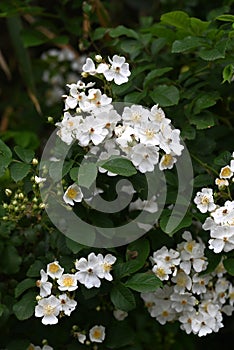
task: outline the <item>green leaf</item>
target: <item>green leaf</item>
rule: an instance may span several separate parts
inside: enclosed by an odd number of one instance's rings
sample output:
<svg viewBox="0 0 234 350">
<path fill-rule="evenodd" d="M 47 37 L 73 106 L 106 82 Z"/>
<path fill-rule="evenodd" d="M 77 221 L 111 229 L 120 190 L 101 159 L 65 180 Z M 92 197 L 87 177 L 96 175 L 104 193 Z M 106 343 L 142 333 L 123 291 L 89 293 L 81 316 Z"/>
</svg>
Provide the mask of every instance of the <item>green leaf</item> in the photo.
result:
<svg viewBox="0 0 234 350">
<path fill-rule="evenodd" d="M 198 37 L 188 36 L 183 39 L 174 41 L 174 42 L 172 46 L 172 53 L 179 53 L 183 52 L 199 47 L 204 44 L 204 41 Z"/>
<path fill-rule="evenodd" d="M 59 181 L 70 171 L 73 164 L 73 160 L 68 160 L 70 161 L 65 161 L 63 165 L 62 171 L 60 171 L 61 169 L 61 163 L 59 162 L 51 162 L 49 166 L 49 174 L 51 178 L 52 178 L 54 182 L 58 182 Z"/>
<path fill-rule="evenodd" d="M 79 179 L 78 178 L 79 167 L 75 167 L 71 169 L 69 173 L 71 179 L 75 182 Z"/>
<path fill-rule="evenodd" d="M 171 11 L 173 12 L 166 13 L 162 15 L 160 19 L 162 23 L 174 26 L 179 29 L 184 29 L 188 30 L 188 28 L 190 21 L 189 17 L 186 12 L 180 11 Z"/>
<path fill-rule="evenodd" d="M 7 244 L 1 254 L 1 269 L 3 273 L 8 274 L 14 274 L 18 272 L 20 268 L 20 265 L 22 261 L 22 259 L 19 255 L 18 252 L 14 246 L 9 244 L 8 246 Z"/>
<path fill-rule="evenodd" d="M 78 174 L 78 182 L 79 186 L 82 186 L 88 188 L 93 184 L 97 176 L 97 165 L 94 163 L 83 163 L 85 164 L 81 164 Z"/>
<path fill-rule="evenodd" d="M 211 127 L 215 125 L 215 123 L 214 116 L 208 111 L 203 111 L 203 113 L 196 115 L 192 115 L 189 117 L 190 123 L 195 125 L 198 130 L 206 129 Z"/>
<path fill-rule="evenodd" d="M 221 152 L 214 160 L 214 164 L 215 164 L 222 167 L 228 165 L 232 157 L 230 152 L 228 151 L 223 151 L 225 152 Z"/>
<path fill-rule="evenodd" d="M 12 159 L 12 153 L 9 147 L 1 140 L 0 141 L 0 177 L 4 175 L 6 169 L 10 163 Z"/>
<path fill-rule="evenodd" d="M 179 100 L 179 91 L 176 87 L 172 86 L 162 85 L 158 85 L 151 93 L 150 91 L 150 96 L 155 103 L 160 105 L 161 107 L 165 107 L 174 105 L 178 104 Z"/>
<path fill-rule="evenodd" d="M 126 282 L 125 281 L 125 286 L 134 290 L 138 292 L 153 292 L 158 288 L 162 286 L 162 283 L 160 279 L 156 277 L 153 273 L 138 273 L 134 275 Z"/>
<path fill-rule="evenodd" d="M 227 45 L 227 41 L 226 39 L 216 43 L 216 45 L 211 49 L 204 49 L 199 52 L 199 57 L 206 61 L 213 61 L 218 59 L 225 58 L 225 53 Z"/>
<path fill-rule="evenodd" d="M 24 47 L 26 48 L 40 45 L 48 41 L 49 40 L 45 35 L 38 31 L 32 28 L 25 29 L 21 30 L 21 35 L 20 33 L 23 43 Z"/>
<path fill-rule="evenodd" d="M 207 248 L 206 248 L 205 252 L 205 256 L 206 256 L 208 260 L 208 264 L 206 269 L 199 274 L 204 275 L 205 275 L 210 273 L 214 271 L 220 262 L 222 258 L 222 255 L 220 254 L 215 253 L 211 250 Z"/>
<path fill-rule="evenodd" d="M 225 268 L 230 275 L 234 276 L 234 258 L 228 258 L 223 260 L 223 264 Z"/>
<path fill-rule="evenodd" d="M 147 96 L 147 91 L 140 92 L 134 91 L 135 92 L 130 92 L 130 93 L 125 95 L 124 100 L 124 102 L 128 103 L 139 104 L 140 101 Z"/>
<path fill-rule="evenodd" d="M 30 149 L 26 149 L 19 146 L 16 146 L 15 145 L 14 150 L 18 156 L 22 161 L 26 163 L 30 163 L 33 158 L 35 153 Z"/>
<path fill-rule="evenodd" d="M 126 259 L 127 261 L 122 263 L 118 263 L 114 268 L 114 272 L 117 278 L 121 278 L 129 275 L 139 270 L 144 266 L 149 255 L 150 249 L 150 245 L 148 240 L 144 238 L 140 239 L 138 239 L 138 240 L 129 244 L 127 248 L 126 255 Z"/>
<path fill-rule="evenodd" d="M 147 74 L 144 80 L 144 88 L 148 86 L 151 82 L 154 82 L 155 78 L 159 77 L 172 70 L 174 68 L 170 67 L 165 67 L 163 68 L 155 69 L 151 71 L 151 72 Z"/>
<path fill-rule="evenodd" d="M 201 174 L 197 175 L 194 179 L 194 184 L 193 184 L 195 188 L 201 188 L 206 186 L 214 184 L 213 183 L 213 177 L 212 179 L 211 175 L 205 174 Z"/>
<path fill-rule="evenodd" d="M 28 291 L 22 298 L 22 299 L 13 306 L 13 311 L 16 316 L 20 321 L 25 320 L 31 317 L 34 313 L 36 301 L 36 297 L 37 293 L 30 291 Z"/>
<path fill-rule="evenodd" d="M 112 38 L 116 38 L 123 35 L 129 37 L 137 39 L 139 38 L 139 35 L 132 29 L 126 27 L 122 25 L 120 25 L 115 28 L 109 30 L 109 34 Z"/>
<path fill-rule="evenodd" d="M 15 297 L 17 298 L 22 294 L 28 289 L 34 287 L 35 287 L 36 283 L 35 285 L 35 280 L 28 278 L 22 281 L 16 286 L 15 291 Z"/>
<path fill-rule="evenodd" d="M 44 267 L 43 263 L 39 260 L 35 260 L 34 262 L 29 268 L 26 275 L 29 277 L 33 277 L 40 278 L 40 270 L 44 268 Z"/>
<path fill-rule="evenodd" d="M 113 173 L 124 176 L 131 176 L 137 173 L 137 171 L 133 164 L 132 165 L 131 161 L 125 158 L 120 158 L 116 157 L 106 161 L 103 163 L 101 162 L 100 166 L 105 169 Z"/>
<path fill-rule="evenodd" d="M 228 14 L 224 14 L 222 15 L 221 15 L 217 17 L 216 16 L 216 20 L 231 22 L 234 22 L 234 15 Z"/>
<path fill-rule="evenodd" d="M 76 241 L 71 240 L 70 238 L 66 237 L 66 244 L 68 248 L 72 251 L 72 253 L 76 254 L 81 251 L 81 250 L 85 248 L 85 246 L 81 244 L 76 242 Z"/>
<path fill-rule="evenodd" d="M 192 215 L 189 213 L 186 214 L 181 220 L 178 226 L 169 233 L 168 232 L 166 229 L 167 227 L 168 222 L 170 218 L 171 212 L 170 210 L 164 210 L 160 218 L 160 228 L 161 228 L 163 232 L 167 233 L 169 236 L 173 236 L 176 232 L 183 228 L 188 228 L 191 226 L 192 222 Z M 178 213 L 178 214 L 180 218 L 180 213 Z"/>
<path fill-rule="evenodd" d="M 117 283 L 119 284 L 115 284 L 112 289 L 110 294 L 110 298 L 112 302 L 116 308 L 127 312 L 135 308 L 136 306 L 136 304 L 134 296 L 132 292 L 125 286 L 121 283 Z"/>
<path fill-rule="evenodd" d="M 213 92 L 215 93 L 206 93 L 201 96 L 197 97 L 196 101 L 195 99 L 193 110 L 194 114 L 198 114 L 204 109 L 206 109 L 216 104 L 216 101 L 221 97 L 217 94 L 219 93 Z"/>
<path fill-rule="evenodd" d="M 232 80 L 234 75 L 234 65 L 232 64 L 228 64 L 230 65 L 225 66 L 225 68 L 224 68 L 222 73 L 223 79 L 223 83 L 227 81 L 228 81 L 230 84 Z"/>
<path fill-rule="evenodd" d="M 20 163 L 22 162 L 18 163 L 11 164 L 10 169 L 11 176 L 14 181 L 17 182 L 21 180 L 26 177 L 29 172 L 31 167 L 30 164 Z"/>
</svg>

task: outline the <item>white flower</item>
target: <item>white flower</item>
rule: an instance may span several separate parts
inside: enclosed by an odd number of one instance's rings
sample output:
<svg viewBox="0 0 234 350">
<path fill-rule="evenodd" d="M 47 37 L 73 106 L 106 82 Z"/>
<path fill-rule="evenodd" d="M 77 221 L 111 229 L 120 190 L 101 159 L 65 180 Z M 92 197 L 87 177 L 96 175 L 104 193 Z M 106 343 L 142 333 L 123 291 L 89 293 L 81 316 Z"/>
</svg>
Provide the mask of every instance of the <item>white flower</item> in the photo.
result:
<svg viewBox="0 0 234 350">
<path fill-rule="evenodd" d="M 213 194 L 213 190 L 209 188 L 202 188 L 202 191 L 197 192 L 197 193 L 194 199 L 194 203 L 196 204 L 198 209 L 203 213 L 206 213 L 207 211 L 211 212 L 212 211 L 216 208 L 216 206 L 214 202 Z"/>
<path fill-rule="evenodd" d="M 156 201 L 156 196 L 154 196 L 149 200 L 143 200 L 139 198 L 134 202 L 131 202 L 129 206 L 129 211 L 138 210 L 143 210 L 152 213 L 154 213 L 158 211 L 158 205 Z"/>
<path fill-rule="evenodd" d="M 98 109 L 104 109 L 104 111 L 106 106 L 108 111 L 109 110 L 113 107 L 111 105 L 112 99 L 105 94 L 102 94 L 100 89 L 90 89 L 87 96 L 79 102 L 79 106 L 81 109 L 81 110 L 86 112 L 91 111 Z"/>
<path fill-rule="evenodd" d="M 219 176 L 220 176 L 220 178 L 224 179 L 228 179 L 232 177 L 233 176 L 233 172 L 230 166 L 227 165 L 227 166 L 221 168 Z"/>
<path fill-rule="evenodd" d="M 125 319 L 128 315 L 128 312 L 118 309 L 115 309 L 113 312 L 114 317 L 119 321 L 121 321 Z"/>
<path fill-rule="evenodd" d="M 99 269 L 100 269 L 98 257 L 93 253 L 88 254 L 88 260 L 83 257 L 78 260 L 76 260 L 75 265 L 75 266 L 78 271 L 76 274 L 77 278 L 79 282 L 85 285 L 85 287 L 89 289 L 93 287 L 99 288 L 101 284 L 101 282 L 99 278 L 98 277 Z"/>
<path fill-rule="evenodd" d="M 173 154 L 164 154 L 161 159 L 159 163 L 159 168 L 160 170 L 171 169 L 173 168 L 174 162 L 175 164 L 177 160 L 176 158 L 171 155 Z"/>
<path fill-rule="evenodd" d="M 76 335 L 78 340 L 81 344 L 85 344 L 84 343 L 86 339 L 86 335 L 80 332 L 76 332 Z"/>
<path fill-rule="evenodd" d="M 79 186 L 75 183 L 71 185 L 67 188 L 67 189 L 64 194 L 63 199 L 67 204 L 74 205 L 74 202 L 81 202 L 83 197 L 83 194 Z"/>
<path fill-rule="evenodd" d="M 124 125 L 129 125 L 134 126 L 143 122 L 149 121 L 148 120 L 148 119 L 150 112 L 145 108 L 139 105 L 133 105 L 130 107 L 125 107 L 123 112 L 122 114 L 122 118 Z"/>
<path fill-rule="evenodd" d="M 106 127 L 105 126 L 104 122 L 99 119 L 96 119 L 94 116 L 91 115 L 87 116 L 77 132 L 76 138 L 81 146 L 85 147 L 89 145 L 90 141 L 95 145 L 97 145 L 101 143 L 109 133 Z"/>
<path fill-rule="evenodd" d="M 46 297 L 51 294 L 52 284 L 51 282 L 48 282 L 48 276 L 46 272 L 45 272 L 42 268 L 40 272 L 41 276 L 41 279 L 36 282 L 37 287 L 41 288 L 40 289 L 40 293 L 39 293 L 41 297 Z"/>
<path fill-rule="evenodd" d="M 65 315 L 71 316 L 70 315 L 73 310 L 74 311 L 77 305 L 77 302 L 74 300 L 68 297 L 66 293 L 59 295 L 59 299 L 61 304 L 60 305 L 60 311 L 63 311 Z"/>
<path fill-rule="evenodd" d="M 105 327 L 100 325 L 97 325 L 93 327 L 89 330 L 89 335 L 90 341 L 94 342 L 101 343 L 104 341 L 105 337 Z"/>
<path fill-rule="evenodd" d="M 225 187 L 229 186 L 229 183 L 227 179 L 222 179 L 216 178 L 215 180 L 215 184 L 217 185 L 219 189 L 221 189 Z"/>
<path fill-rule="evenodd" d="M 42 178 L 37 176 L 34 177 L 35 183 L 39 184 L 45 182 L 46 180 L 46 178 Z"/>
<path fill-rule="evenodd" d="M 140 172 L 144 173 L 148 171 L 153 171 L 154 169 L 154 165 L 158 163 L 159 155 L 158 151 L 158 147 L 149 145 L 149 146 L 140 143 L 133 147 L 132 148 L 131 156 L 131 160 L 134 166 L 138 168 Z"/>
<path fill-rule="evenodd" d="M 42 317 L 42 323 L 45 325 L 58 323 L 58 319 L 57 316 L 59 315 L 60 309 L 60 302 L 55 296 L 51 295 L 51 296 L 42 299 L 38 301 L 38 305 L 35 308 L 35 316 L 38 317 Z"/>
<path fill-rule="evenodd" d="M 186 293 L 173 293 L 170 298 L 170 299 L 172 302 L 172 308 L 176 310 L 176 312 L 194 311 L 193 310 L 197 300 L 196 299 L 192 294 L 193 293 L 184 292 Z"/>
<path fill-rule="evenodd" d="M 70 274 L 64 274 L 57 280 L 58 286 L 59 284 L 58 289 L 62 291 L 73 291 L 77 289 L 78 288 L 77 284 L 77 280 L 76 275 Z"/>
<path fill-rule="evenodd" d="M 96 70 L 95 65 L 92 59 L 91 58 L 87 58 L 85 63 L 82 68 L 83 72 L 89 73 L 90 75 L 94 75 L 96 74 Z"/>
<path fill-rule="evenodd" d="M 156 146 L 154 145 L 159 145 L 160 141 L 159 140 L 159 128 L 158 124 L 157 124 L 152 121 L 146 121 L 148 122 L 144 122 L 139 125 L 135 126 L 137 127 L 135 128 L 137 137 L 140 139 L 140 142 L 146 145 L 151 145 Z"/>
<path fill-rule="evenodd" d="M 114 55 L 111 61 L 110 57 L 109 60 L 110 64 L 111 62 L 111 67 L 107 70 L 104 71 L 103 74 L 108 82 L 109 81 L 115 80 L 113 81 L 118 85 L 120 85 L 127 82 L 128 81 L 128 77 L 132 74 L 131 73 L 129 69 L 129 64 L 127 63 L 125 63 L 125 57 L 116 55 Z"/>
<path fill-rule="evenodd" d="M 109 281 L 112 281 L 113 279 L 112 275 L 110 273 L 112 266 L 115 262 L 116 261 L 116 257 L 110 254 L 107 254 L 104 258 L 102 254 L 98 254 L 97 258 L 98 256 L 99 264 L 100 268 L 98 272 L 98 277 L 100 278 L 104 278 Z"/>
<path fill-rule="evenodd" d="M 47 276 L 48 274 L 51 278 L 55 279 L 56 278 L 60 278 L 63 273 L 64 269 L 65 268 L 63 268 L 59 265 L 58 261 L 54 261 L 54 262 L 48 264 L 47 267 Z"/>
<path fill-rule="evenodd" d="M 159 144 L 161 149 L 163 149 L 166 154 L 174 153 L 176 155 L 180 156 L 184 147 L 184 146 L 180 144 L 180 130 L 178 129 L 172 129 L 170 125 L 166 124 L 163 124 L 160 131 L 159 136 Z"/>
</svg>

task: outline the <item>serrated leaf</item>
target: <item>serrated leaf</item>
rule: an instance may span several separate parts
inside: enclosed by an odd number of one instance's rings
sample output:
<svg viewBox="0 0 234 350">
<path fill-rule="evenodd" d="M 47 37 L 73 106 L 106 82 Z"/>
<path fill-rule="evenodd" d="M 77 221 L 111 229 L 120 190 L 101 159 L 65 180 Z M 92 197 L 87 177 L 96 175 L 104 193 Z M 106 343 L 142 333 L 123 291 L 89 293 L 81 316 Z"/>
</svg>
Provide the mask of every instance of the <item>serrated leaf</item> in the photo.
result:
<svg viewBox="0 0 234 350">
<path fill-rule="evenodd" d="M 28 278 L 22 281 L 16 286 L 15 291 L 15 297 L 17 298 L 22 294 L 28 289 L 34 287 L 35 287 L 35 280 Z"/>
<path fill-rule="evenodd" d="M 138 273 L 134 275 L 126 282 L 125 281 L 125 286 L 134 290 L 138 292 L 153 292 L 158 288 L 162 286 L 162 283 L 160 279 L 156 277 L 153 273 Z"/>
<path fill-rule="evenodd" d="M 188 36 L 183 39 L 174 41 L 173 45 L 172 43 L 172 48 L 171 52 L 174 53 L 180 53 L 196 48 L 201 46 L 204 42 L 200 38 L 191 36 Z"/>
<path fill-rule="evenodd" d="M 231 153 L 228 151 L 223 151 L 225 152 L 221 152 L 214 160 L 214 164 L 218 165 L 222 167 L 228 165 L 231 159 Z"/>
<path fill-rule="evenodd" d="M 158 85 L 154 90 L 150 92 L 150 96 L 155 103 L 160 105 L 161 107 L 165 107 L 174 105 L 178 104 L 179 100 L 179 91 L 176 87 L 172 86 L 162 85 Z"/>
<path fill-rule="evenodd" d="M 137 171 L 133 164 L 132 165 L 131 161 L 125 158 L 116 158 L 118 157 L 105 161 L 105 162 L 100 164 L 101 167 L 113 173 L 124 176 L 131 176 L 137 173 Z"/>
<path fill-rule="evenodd" d="M 135 308 L 136 306 L 136 304 L 134 296 L 132 292 L 125 286 L 121 283 L 117 283 L 119 284 L 114 285 L 112 289 L 110 294 L 110 298 L 112 302 L 116 308 L 127 312 Z"/>
<path fill-rule="evenodd" d="M 13 311 L 16 316 L 20 321 L 25 320 L 31 317 L 34 313 L 36 301 L 36 297 L 37 293 L 30 291 L 28 291 L 22 298 L 20 301 L 13 305 Z"/>
<path fill-rule="evenodd" d="M 207 111 L 203 111 L 203 113 L 196 115 L 192 115 L 189 117 L 190 121 L 190 123 L 195 125 L 198 130 L 206 129 L 211 127 L 215 125 L 215 123 L 214 116 L 210 113 Z"/>
<path fill-rule="evenodd" d="M 79 186 L 82 186 L 88 188 L 93 184 L 97 176 L 97 165 L 94 163 L 84 163 L 86 164 L 81 164 L 81 165 L 78 172 L 78 182 Z"/>
<path fill-rule="evenodd" d="M 169 12 L 162 15 L 160 19 L 162 23 L 163 23 L 174 26 L 179 29 L 184 29 L 188 30 L 189 22 L 190 22 L 188 14 L 182 11 L 171 11 L 173 12 Z"/>
<path fill-rule="evenodd" d="M 234 73 L 234 65 L 232 64 L 230 64 L 226 66 L 225 67 L 223 70 L 222 77 L 223 75 L 223 83 L 227 81 L 230 83 L 231 83 Z"/>
<path fill-rule="evenodd" d="M 14 149 L 14 150 L 19 158 L 24 162 L 26 163 L 30 163 L 34 156 L 34 151 L 33 151 L 30 149 L 26 149 L 19 146 L 15 146 Z"/>
<path fill-rule="evenodd" d="M 132 29 L 126 27 L 122 25 L 120 25 L 110 30 L 109 31 L 109 35 L 113 38 L 119 37 L 125 35 L 123 36 L 131 37 L 137 39 L 139 38 L 139 35 Z"/>
<path fill-rule="evenodd" d="M 225 58 L 225 53 L 227 45 L 227 40 L 222 40 L 215 44 L 214 48 L 208 49 L 204 49 L 199 52 L 199 57 L 207 61 L 213 61 L 217 59 Z"/>
<path fill-rule="evenodd" d="M 17 182 L 21 180 L 26 177 L 29 172 L 31 167 L 30 164 L 20 163 L 22 162 L 18 163 L 11 164 L 10 169 L 11 176 L 14 181 Z"/>
</svg>

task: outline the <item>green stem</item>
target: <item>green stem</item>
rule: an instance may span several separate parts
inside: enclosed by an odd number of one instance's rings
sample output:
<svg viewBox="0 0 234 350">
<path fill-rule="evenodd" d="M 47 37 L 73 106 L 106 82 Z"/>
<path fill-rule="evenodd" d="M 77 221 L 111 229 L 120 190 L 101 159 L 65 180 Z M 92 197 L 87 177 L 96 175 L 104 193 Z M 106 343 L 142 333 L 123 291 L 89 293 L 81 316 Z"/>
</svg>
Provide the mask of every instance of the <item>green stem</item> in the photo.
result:
<svg viewBox="0 0 234 350">
<path fill-rule="evenodd" d="M 209 170 L 212 171 L 215 175 L 219 176 L 219 173 L 212 167 L 202 161 L 197 157 L 195 155 L 191 154 L 192 158 L 195 160 L 209 173 L 208 169 Z"/>
</svg>

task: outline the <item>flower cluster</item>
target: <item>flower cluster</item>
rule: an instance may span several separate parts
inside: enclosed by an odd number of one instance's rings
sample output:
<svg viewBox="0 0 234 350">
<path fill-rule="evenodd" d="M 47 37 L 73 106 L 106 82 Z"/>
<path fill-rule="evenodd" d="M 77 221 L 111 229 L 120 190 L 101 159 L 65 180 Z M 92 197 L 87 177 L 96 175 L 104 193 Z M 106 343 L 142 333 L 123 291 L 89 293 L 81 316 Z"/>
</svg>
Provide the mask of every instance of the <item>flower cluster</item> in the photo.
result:
<svg viewBox="0 0 234 350">
<path fill-rule="evenodd" d="M 221 251 L 228 252 L 234 249 L 234 202 L 231 197 L 231 192 L 229 188 L 233 182 L 234 178 L 234 153 L 233 151 L 232 158 L 229 164 L 221 168 L 219 175 L 219 178 L 216 178 L 215 183 L 218 187 L 219 193 L 213 193 L 213 190 L 209 188 L 204 188 L 196 194 L 194 201 L 198 209 L 203 213 L 209 213 L 209 217 L 207 217 L 202 227 L 205 230 L 211 231 L 210 232 L 209 248 L 213 250 L 216 253 L 220 253 Z M 223 197 L 227 197 L 228 195 L 228 199 L 223 202 L 220 206 L 215 200 L 216 198 L 218 202 L 218 200 Z M 225 196 L 222 195 L 223 190 L 225 195 Z"/>
<path fill-rule="evenodd" d="M 101 343 L 104 341 L 106 334 L 106 329 L 104 326 L 100 325 L 96 325 L 91 328 L 90 328 L 88 332 L 83 331 L 82 332 L 77 329 L 78 328 L 77 326 L 73 326 L 73 335 L 80 343 L 84 344 L 84 343 L 88 345 L 90 342 L 95 343 Z M 87 334 L 85 333 L 88 333 L 89 339 L 90 340 L 86 340 L 87 338 Z"/>
<path fill-rule="evenodd" d="M 158 105 L 154 105 L 150 110 L 139 105 L 125 106 L 121 112 L 115 108 L 111 97 L 108 96 L 98 88 L 94 88 L 95 82 L 89 82 L 86 84 L 80 80 L 76 83 L 68 84 L 69 94 L 64 96 L 65 102 L 64 115 L 61 122 L 55 123 L 59 129 L 57 133 L 62 140 L 69 145 L 76 141 L 82 147 L 89 150 L 92 155 L 96 155 L 98 161 L 108 160 L 112 157 L 120 156 L 129 159 L 136 168 L 142 173 L 153 171 L 156 164 L 159 164 L 160 170 L 171 169 L 181 154 L 184 147 L 180 142 L 180 130 L 172 128 L 171 120 L 166 117 L 164 112 Z M 97 77 L 103 80 L 107 84 L 112 81 L 116 84 L 120 85 L 127 82 L 130 75 L 129 64 L 125 62 L 125 57 L 114 55 L 112 59 L 109 58 L 109 63 L 99 62 L 97 66 L 91 58 L 88 58 L 83 66 L 83 76 Z M 103 172 L 105 171 L 100 164 L 99 171 Z M 106 173 L 111 176 L 116 175 L 110 172 Z"/>
<path fill-rule="evenodd" d="M 223 325 L 223 319 L 222 312 L 230 316 L 234 309 L 234 287 L 228 280 L 225 275 L 225 270 L 222 263 L 211 273 L 205 273 L 207 266 L 207 260 L 204 254 L 205 245 L 201 240 L 197 241 L 193 239 L 192 235 L 189 231 L 185 231 L 182 236 L 184 240 L 177 245 L 176 249 L 169 249 L 165 246 L 152 254 L 151 261 L 153 266 L 152 270 L 155 274 L 163 283 L 163 287 L 151 293 L 142 293 L 141 295 L 151 316 L 155 318 L 159 323 L 163 325 L 167 322 L 179 320 L 181 329 L 188 334 L 192 333 L 201 337 L 213 332 L 217 332 Z"/>
<path fill-rule="evenodd" d="M 101 284 L 101 279 L 105 279 L 111 281 L 113 278 L 110 272 L 113 264 L 114 264 L 117 258 L 110 254 L 104 256 L 101 254 L 95 255 L 94 253 L 90 253 L 87 259 L 83 257 L 75 261 L 76 273 L 64 273 L 64 268 L 60 266 L 59 262 L 55 261 L 48 264 L 45 272 L 42 268 L 40 272 L 41 278 L 37 282 L 37 286 L 39 289 L 39 295 L 37 298 L 38 302 L 35 308 L 35 317 L 42 317 L 42 323 L 45 325 L 58 323 L 58 317 L 65 315 L 70 316 L 72 312 L 76 309 L 77 303 L 74 299 L 75 296 L 73 292 L 78 289 L 78 282 L 82 284 L 89 289 L 93 287 L 99 288 Z"/>
</svg>

